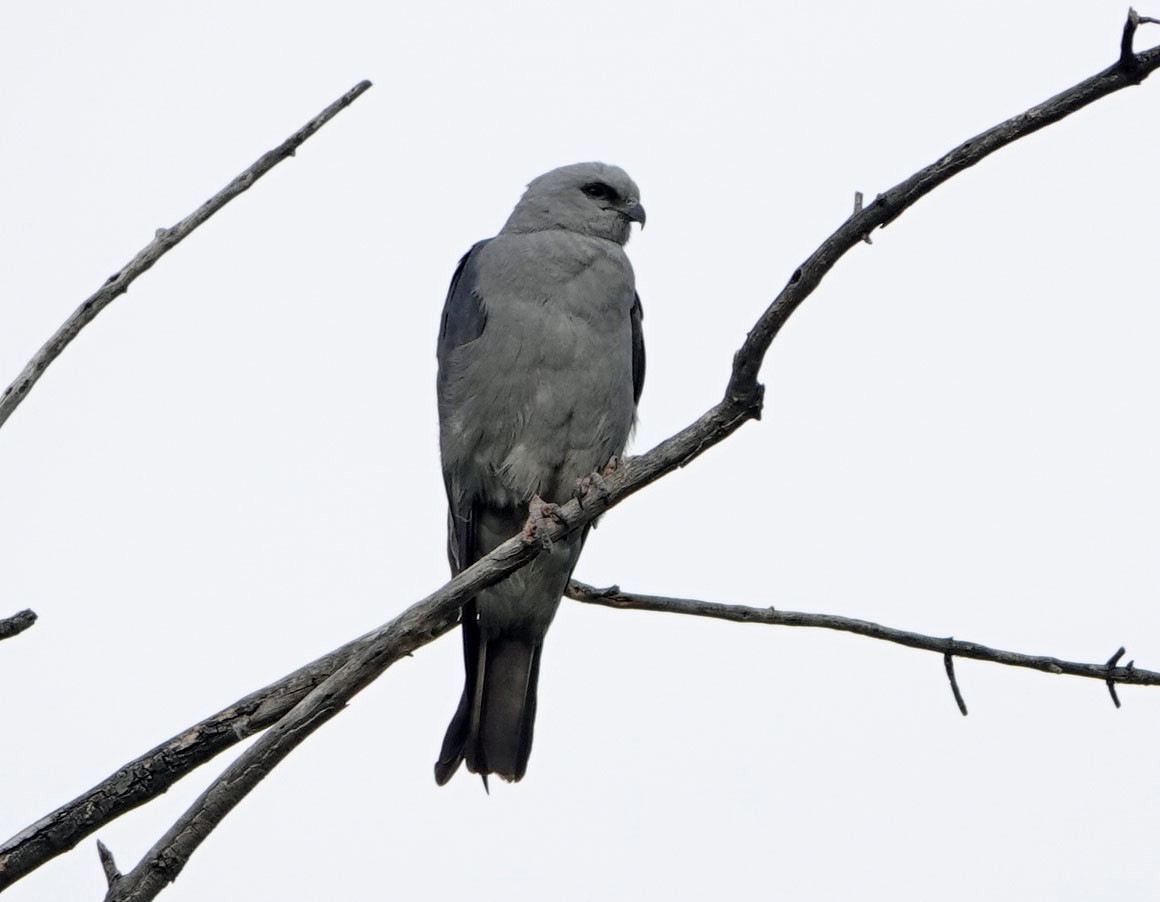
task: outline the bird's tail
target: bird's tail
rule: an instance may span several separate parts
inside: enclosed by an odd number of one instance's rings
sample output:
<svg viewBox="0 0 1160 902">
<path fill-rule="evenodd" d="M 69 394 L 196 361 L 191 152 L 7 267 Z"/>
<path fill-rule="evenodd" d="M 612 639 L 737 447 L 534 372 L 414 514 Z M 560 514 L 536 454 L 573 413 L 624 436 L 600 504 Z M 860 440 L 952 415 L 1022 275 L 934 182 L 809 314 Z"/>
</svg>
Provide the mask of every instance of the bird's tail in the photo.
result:
<svg viewBox="0 0 1160 902">
<path fill-rule="evenodd" d="M 487 775 L 495 774 L 508 781 L 518 781 L 524 776 L 531 749 L 535 716 L 539 665 L 542 642 L 516 636 L 500 636 L 480 640 L 474 673 L 469 669 L 463 696 L 446 733 L 440 755 L 435 767 L 435 777 L 439 785 L 446 783 L 465 760 L 469 771 L 482 775 L 486 787 Z"/>
</svg>

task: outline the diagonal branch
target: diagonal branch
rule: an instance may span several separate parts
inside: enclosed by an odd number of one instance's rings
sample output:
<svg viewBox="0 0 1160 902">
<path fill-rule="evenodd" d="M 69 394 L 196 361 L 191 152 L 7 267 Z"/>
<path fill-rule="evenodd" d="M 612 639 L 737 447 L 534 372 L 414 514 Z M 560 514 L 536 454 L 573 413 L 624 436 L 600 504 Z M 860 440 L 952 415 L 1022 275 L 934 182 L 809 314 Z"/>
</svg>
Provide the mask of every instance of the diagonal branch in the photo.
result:
<svg viewBox="0 0 1160 902">
<path fill-rule="evenodd" d="M 1081 84 L 969 141 L 880 196 L 871 205 L 850 217 L 797 271 L 753 329 L 735 356 L 732 375 L 724 399 L 690 426 L 642 456 L 628 460 L 606 482 L 607 494 L 568 503 L 561 512 L 567 525 L 555 524 L 545 533 L 552 541 L 583 525 L 661 476 L 686 464 L 761 413 L 762 390 L 756 379 L 769 345 L 790 314 L 809 295 L 840 256 L 872 230 L 891 221 L 936 186 L 996 150 L 1119 89 L 1137 83 L 1160 66 L 1160 48 L 1154 48 L 1115 65 Z M 348 699 L 395 661 L 450 629 L 461 601 L 529 562 L 542 549 L 539 540 L 515 537 L 387 625 L 327 656 L 337 671 L 327 679 L 322 666 L 293 691 L 280 680 L 270 710 L 284 710 L 292 698 L 307 697 L 231 766 L 130 872 L 119 879 L 110 899 L 151 899 L 175 876 L 202 839 L 263 776 L 310 732 L 338 712 Z M 30 847 L 43 820 L 0 848 L 0 889 L 8 875 L 5 849 Z M 62 850 L 44 842 L 40 858 L 31 853 L 20 861 L 25 873 Z M 251 729 L 261 729 L 270 721 L 261 716 L 260 693 L 249 698 L 257 707 L 246 715 Z M 78 823 L 69 835 L 69 847 L 100 825 Z M 198 764 L 192 759 L 174 768 L 168 784 Z M 228 709 L 212 721 L 218 726 L 228 722 Z M 220 749 L 231 743 L 223 730 Z M 1127 667 L 1101 673 L 1105 679 Z M 139 795 L 129 808 L 145 800 Z M 104 823 L 117 813 L 106 813 Z"/>
<path fill-rule="evenodd" d="M 508 540 L 425 599 L 410 607 L 389 623 L 361 639 L 348 660 L 265 733 L 210 786 L 147 853 L 135 867 L 110 886 L 105 902 L 136 902 L 151 899 L 178 876 L 190 856 L 218 823 L 294 748 L 345 707 L 346 703 L 392 664 L 430 642 L 453 626 L 463 602 L 527 563 L 543 549 L 542 536 L 520 535 Z M 553 541 L 563 537 L 570 528 L 557 523 L 545 535 Z M 574 499 L 564 510 L 578 506 Z"/>
<path fill-rule="evenodd" d="M 148 270 L 163 256 L 230 201 L 250 188 L 256 181 L 284 159 L 294 156 L 296 149 L 338 113 L 371 87 L 371 83 L 364 80 L 353 87 L 278 146 L 266 153 L 195 211 L 171 228 L 158 229 L 154 239 L 147 245 L 124 267 L 115 273 L 70 316 L 34 356 L 0 397 L 0 427 L 4 424 L 48 367 L 87 324 L 117 297 L 125 293 L 136 278 Z"/>
<path fill-rule="evenodd" d="M 227 749 L 273 725 L 349 659 L 373 633 L 338 648 L 277 681 L 250 694 L 169 739 L 125 765 L 80 796 L 43 817 L 0 845 L 0 892 L 51 859 L 71 849 L 101 827 L 167 791 L 176 782 Z"/>
<path fill-rule="evenodd" d="M 868 621 L 827 614 L 801 612 L 623 592 L 616 586 L 601 590 L 572 579 L 566 594 L 577 601 L 620 609 L 674 613 L 738 622 L 782 626 L 818 628 L 850 633 L 944 655 L 948 658 L 959 657 L 1036 670 L 1054 674 L 1064 674 L 1100 680 L 1111 686 L 1117 684 L 1160 686 L 1160 672 L 1135 668 L 1134 663 L 1124 667 L 1115 666 L 1124 653 L 1123 649 L 1107 663 L 1083 663 L 992 648 L 978 643 L 932 636 L 885 626 Z M 956 697 L 961 709 L 965 707 L 956 691 Z"/>
<path fill-rule="evenodd" d="M 400 656 L 432 639 L 423 624 L 443 626 L 462 600 L 526 564 L 547 544 L 582 526 L 660 477 L 686 464 L 760 414 L 763 391 L 756 379 L 766 352 L 783 323 L 845 252 L 873 229 L 885 225 L 941 183 L 996 150 L 1122 88 L 1138 83 L 1160 65 L 1160 48 L 1153 48 L 1126 64 L 1121 60 L 1105 71 L 965 143 L 878 198 L 870 207 L 852 215 L 797 271 L 758 322 L 734 358 L 733 372 L 724 399 L 690 426 L 642 456 L 628 460 L 607 481 L 607 491 L 581 505 L 576 498 L 560 509 L 562 523 L 552 525 L 543 536 L 515 536 L 428 598 L 404 612 L 361 651 L 246 751 L 190 808 L 106 897 L 109 902 L 152 899 L 175 878 L 206 835 L 278 762 Z"/>
<path fill-rule="evenodd" d="M 853 213 L 797 270 L 748 335 L 742 348 L 736 353 L 726 400 L 749 398 L 757 388 L 757 375 L 770 343 L 799 304 L 808 297 L 841 256 L 875 229 L 886 226 L 927 193 L 997 150 L 1054 123 L 1096 101 L 1126 87 L 1139 84 L 1160 65 L 1160 46 L 1133 55 L 1130 44 L 1138 23 L 1151 20 L 1130 11 L 1120 58 L 1111 67 L 966 141 L 930 165 L 880 195 L 869 205 Z"/>
</svg>

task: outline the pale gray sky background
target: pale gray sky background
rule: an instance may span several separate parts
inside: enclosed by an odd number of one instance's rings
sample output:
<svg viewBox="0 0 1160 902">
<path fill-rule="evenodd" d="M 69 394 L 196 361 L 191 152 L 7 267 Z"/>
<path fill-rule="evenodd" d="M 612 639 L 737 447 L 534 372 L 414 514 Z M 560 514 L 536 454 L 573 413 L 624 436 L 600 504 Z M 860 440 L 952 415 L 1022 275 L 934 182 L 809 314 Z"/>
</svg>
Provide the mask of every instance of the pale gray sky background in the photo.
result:
<svg viewBox="0 0 1160 902">
<path fill-rule="evenodd" d="M 0 40 L 5 122 L 0 127 L 0 381 L 6 383 L 73 308 L 149 241 L 362 77 L 376 87 L 132 287 L 57 362 L 0 434 L 0 615 L 33 606 L 41 622 L 0 649 L 5 729 L 0 751 L 0 834 L 10 835 L 185 726 L 395 614 L 445 581 L 444 502 L 437 455 L 434 342 L 444 291 L 459 255 L 498 229 L 529 178 L 560 164 L 598 158 L 624 166 L 641 186 L 650 226 L 629 245 L 646 311 L 649 368 L 635 448 L 650 448 L 719 398 L 734 348 L 798 263 L 849 213 L 857 189 L 871 198 L 968 137 L 1112 63 L 1126 2 L 530 3 L 212 3 L 12 4 Z M 1158 883 L 1160 691 L 1125 688 L 1115 712 L 1103 684 L 960 661 L 969 718 L 957 714 L 938 657 L 853 637 L 564 605 L 547 643 L 534 755 L 525 782 L 484 791 L 465 774 L 438 790 L 430 770 L 462 684 L 458 637 L 448 637 L 396 667 L 286 761 L 208 840 L 164 899 L 866 899 L 917 900 L 1149 898 Z M 765 368 L 766 417 L 609 515 L 590 542 L 577 576 L 636 590 L 837 613 L 1034 653 L 1103 661 L 1122 643 L 1141 666 L 1160 667 L 1157 229 L 1160 82 L 1111 97 L 964 173 L 844 259 L 778 338 Z M 227 762 L 221 759 L 99 833 L 127 869 Z M 99 898 L 105 888 L 92 839 L 9 890 L 13 902 Z"/>
</svg>

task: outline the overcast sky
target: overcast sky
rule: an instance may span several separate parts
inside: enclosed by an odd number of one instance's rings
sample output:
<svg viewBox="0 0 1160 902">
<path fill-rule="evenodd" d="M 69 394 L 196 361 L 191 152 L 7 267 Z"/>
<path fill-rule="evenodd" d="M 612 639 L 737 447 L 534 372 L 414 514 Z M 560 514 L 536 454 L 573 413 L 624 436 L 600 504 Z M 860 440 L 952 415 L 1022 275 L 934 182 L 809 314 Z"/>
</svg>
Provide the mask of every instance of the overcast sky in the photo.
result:
<svg viewBox="0 0 1160 902">
<path fill-rule="evenodd" d="M 738 3 L 74 3 L 9 5 L 0 44 L 5 119 L 0 127 L 0 383 L 6 384 L 67 315 L 139 249 L 363 77 L 376 87 L 138 281 L 68 348 L 0 433 L 0 617 L 32 606 L 38 625 L 1 646 L 0 835 L 9 836 L 184 727 L 391 617 L 447 580 L 434 391 L 436 329 L 447 283 L 461 253 L 499 228 L 528 180 L 557 165 L 595 158 L 622 165 L 640 185 L 650 225 L 628 245 L 644 305 L 649 367 L 634 448 L 649 448 L 715 403 L 744 334 L 794 269 L 848 215 L 857 189 L 871 198 L 974 134 L 1113 63 L 1127 3 Z M 534 754 L 524 782 L 484 790 L 466 773 L 437 789 L 431 768 L 462 685 L 459 637 L 447 637 L 395 667 L 281 765 L 198 850 L 166 900 L 339 899 L 1076 899 L 1150 896 L 1158 882 L 1160 690 L 1123 688 L 1118 712 L 1100 683 L 963 661 L 957 668 L 971 716 L 957 713 L 938 656 L 848 636 L 565 605 L 545 646 Z M 765 418 L 610 513 L 590 540 L 576 576 L 640 591 L 842 614 L 1027 652 L 1103 662 L 1122 643 L 1141 667 L 1160 667 L 1160 456 L 1157 266 L 1160 83 L 1113 96 L 964 172 L 844 258 L 778 338 L 764 368 Z M 227 754 L 98 833 L 127 870 L 233 756 Z M 104 884 L 92 838 L 9 890 L 13 902 L 100 898 Z"/>
</svg>

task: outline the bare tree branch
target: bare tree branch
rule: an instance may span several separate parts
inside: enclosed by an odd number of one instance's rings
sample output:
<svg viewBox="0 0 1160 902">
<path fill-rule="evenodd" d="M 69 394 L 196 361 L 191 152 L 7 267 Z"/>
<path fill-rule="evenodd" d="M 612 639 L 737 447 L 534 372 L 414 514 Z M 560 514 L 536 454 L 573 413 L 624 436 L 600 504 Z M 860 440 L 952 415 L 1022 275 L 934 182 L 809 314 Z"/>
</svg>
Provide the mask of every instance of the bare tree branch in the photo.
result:
<svg viewBox="0 0 1160 902">
<path fill-rule="evenodd" d="M 30 609 L 25 609 L 7 618 L 0 619 L 0 640 L 8 639 L 30 628 L 37 621 L 37 615 Z"/>
<path fill-rule="evenodd" d="M 1105 664 L 1072 662 L 1048 656 L 1031 655 L 992 648 L 978 643 L 932 636 L 885 626 L 873 622 L 833 615 L 801 612 L 623 592 L 616 586 L 601 590 L 572 579 L 568 587 L 567 595 L 578 601 L 621 609 L 684 614 L 738 622 L 782 626 L 818 628 L 851 633 L 944 655 L 948 659 L 959 657 L 1042 671 L 1097 679 L 1111 686 L 1118 684 L 1153 686 L 1160 685 L 1160 672 L 1135 668 L 1134 662 L 1125 667 L 1115 666 L 1125 650 L 1121 649 Z M 966 708 L 953 676 L 953 668 L 947 667 L 960 711 Z"/>
<path fill-rule="evenodd" d="M 110 887 L 105 902 L 126 902 L 152 899 L 179 874 L 189 857 L 220 821 L 299 743 L 344 708 L 347 701 L 396 661 L 427 644 L 454 624 L 463 601 L 527 563 L 542 550 L 541 535 L 523 534 L 510 539 L 427 598 L 404 611 L 390 623 L 368 635 L 346 663 L 307 696 L 242 754 L 193 804 L 132 870 Z M 568 528 L 558 522 L 549 528 L 548 537 L 555 541 L 565 535 Z M 574 499 L 567 507 L 579 507 Z"/>
<path fill-rule="evenodd" d="M 129 874 L 119 878 L 108 899 L 151 899 L 178 874 L 191 853 L 229 810 L 282 758 L 307 735 L 339 711 L 347 700 L 394 662 L 449 629 L 463 600 L 526 564 L 541 550 L 541 536 L 553 541 L 588 522 L 656 479 L 687 463 L 761 413 L 762 390 L 756 378 L 771 341 L 792 312 L 808 296 L 841 255 L 871 231 L 890 222 L 934 187 L 996 150 L 1128 85 L 1139 83 L 1160 65 L 1160 47 L 1115 65 L 1071 89 L 965 143 L 852 215 L 795 273 L 736 353 L 730 383 L 723 400 L 690 426 L 642 456 L 628 460 L 604 482 L 607 491 L 563 506 L 560 521 L 538 536 L 532 532 L 515 537 L 388 624 L 249 698 L 255 707 L 240 716 L 251 732 L 264 727 L 298 699 L 303 699 L 222 775 Z M 67 833 L 68 845 L 58 848 L 40 833 L 51 830 L 48 817 L 0 847 L 0 890 L 14 862 L 24 874 L 96 828 L 74 819 Z M 191 748 L 202 742 L 201 727 L 221 745 L 195 761 L 193 756 L 168 771 L 166 785 L 246 734 L 230 732 L 235 714 L 229 709 L 152 752 L 159 758 L 184 738 Z M 1129 668 L 1102 668 L 1100 679 L 1153 684 L 1141 675 L 1160 676 Z M 101 815 L 106 820 L 144 801 L 148 793 L 139 793 L 131 804 L 112 803 Z M 1037 668 L 1066 673 L 1065 662 L 1042 658 L 1053 665 Z M 972 643 L 955 643 L 955 655 L 968 657 Z M 293 689 L 288 683 L 301 675 Z M 78 807 L 88 796 L 71 804 Z"/>
<path fill-rule="evenodd" d="M 343 664 L 366 640 L 365 636 L 336 649 L 275 682 L 252 693 L 176 735 L 127 764 L 82 795 L 45 816 L 0 845 L 0 892 L 49 860 L 75 847 L 80 841 L 123 814 L 166 792 L 175 782 L 239 742 L 273 725 Z"/>
<path fill-rule="evenodd" d="M 1115 64 L 1086 80 L 964 142 L 932 164 L 877 197 L 870 205 L 855 213 L 816 250 L 792 275 L 789 282 L 761 317 L 736 355 L 726 399 L 748 400 L 758 388 L 757 375 L 770 343 L 795 309 L 812 291 L 842 255 L 876 228 L 889 224 L 919 199 L 958 173 L 974 165 L 998 149 L 1037 131 L 1120 89 L 1139 84 L 1160 65 L 1160 47 L 1154 47 L 1140 54 L 1131 53 L 1131 38 L 1137 22 L 1144 21 L 1131 10 L 1125 30 L 1126 49 Z"/>
<path fill-rule="evenodd" d="M 756 378 L 772 340 L 794 309 L 808 296 L 837 260 L 874 228 L 887 224 L 935 187 L 992 152 L 1126 86 L 1138 83 L 1160 65 L 1160 48 L 1154 48 L 1124 64 L 1123 59 L 1100 74 L 969 141 L 878 198 L 870 207 L 852 215 L 794 274 L 735 355 L 732 375 L 724 399 L 690 426 L 643 455 L 626 461 L 606 482 L 606 490 L 586 499 L 582 507 L 576 498 L 560 509 L 561 520 L 536 537 L 530 526 L 451 581 L 445 587 L 403 613 L 361 651 L 248 749 L 190 808 L 106 897 L 107 902 L 152 899 L 178 874 L 194 850 L 223 817 L 298 743 L 338 712 L 350 698 L 401 656 L 431 640 L 430 625 L 443 626 L 462 600 L 529 562 L 545 545 L 582 526 L 668 472 L 686 464 L 760 414 L 763 391 Z"/>
<path fill-rule="evenodd" d="M 33 357 L 14 381 L 0 394 L 0 427 L 4 424 L 48 367 L 87 324 L 118 296 L 126 292 L 133 281 L 149 269 L 163 256 L 230 201 L 250 188 L 256 181 L 284 159 L 294 156 L 296 149 L 338 113 L 371 87 L 371 82 L 363 80 L 348 91 L 278 146 L 266 153 L 229 183 L 226 187 L 173 227 L 158 229 L 154 239 L 147 245 L 124 267 L 113 275 L 71 315 Z"/>
</svg>

